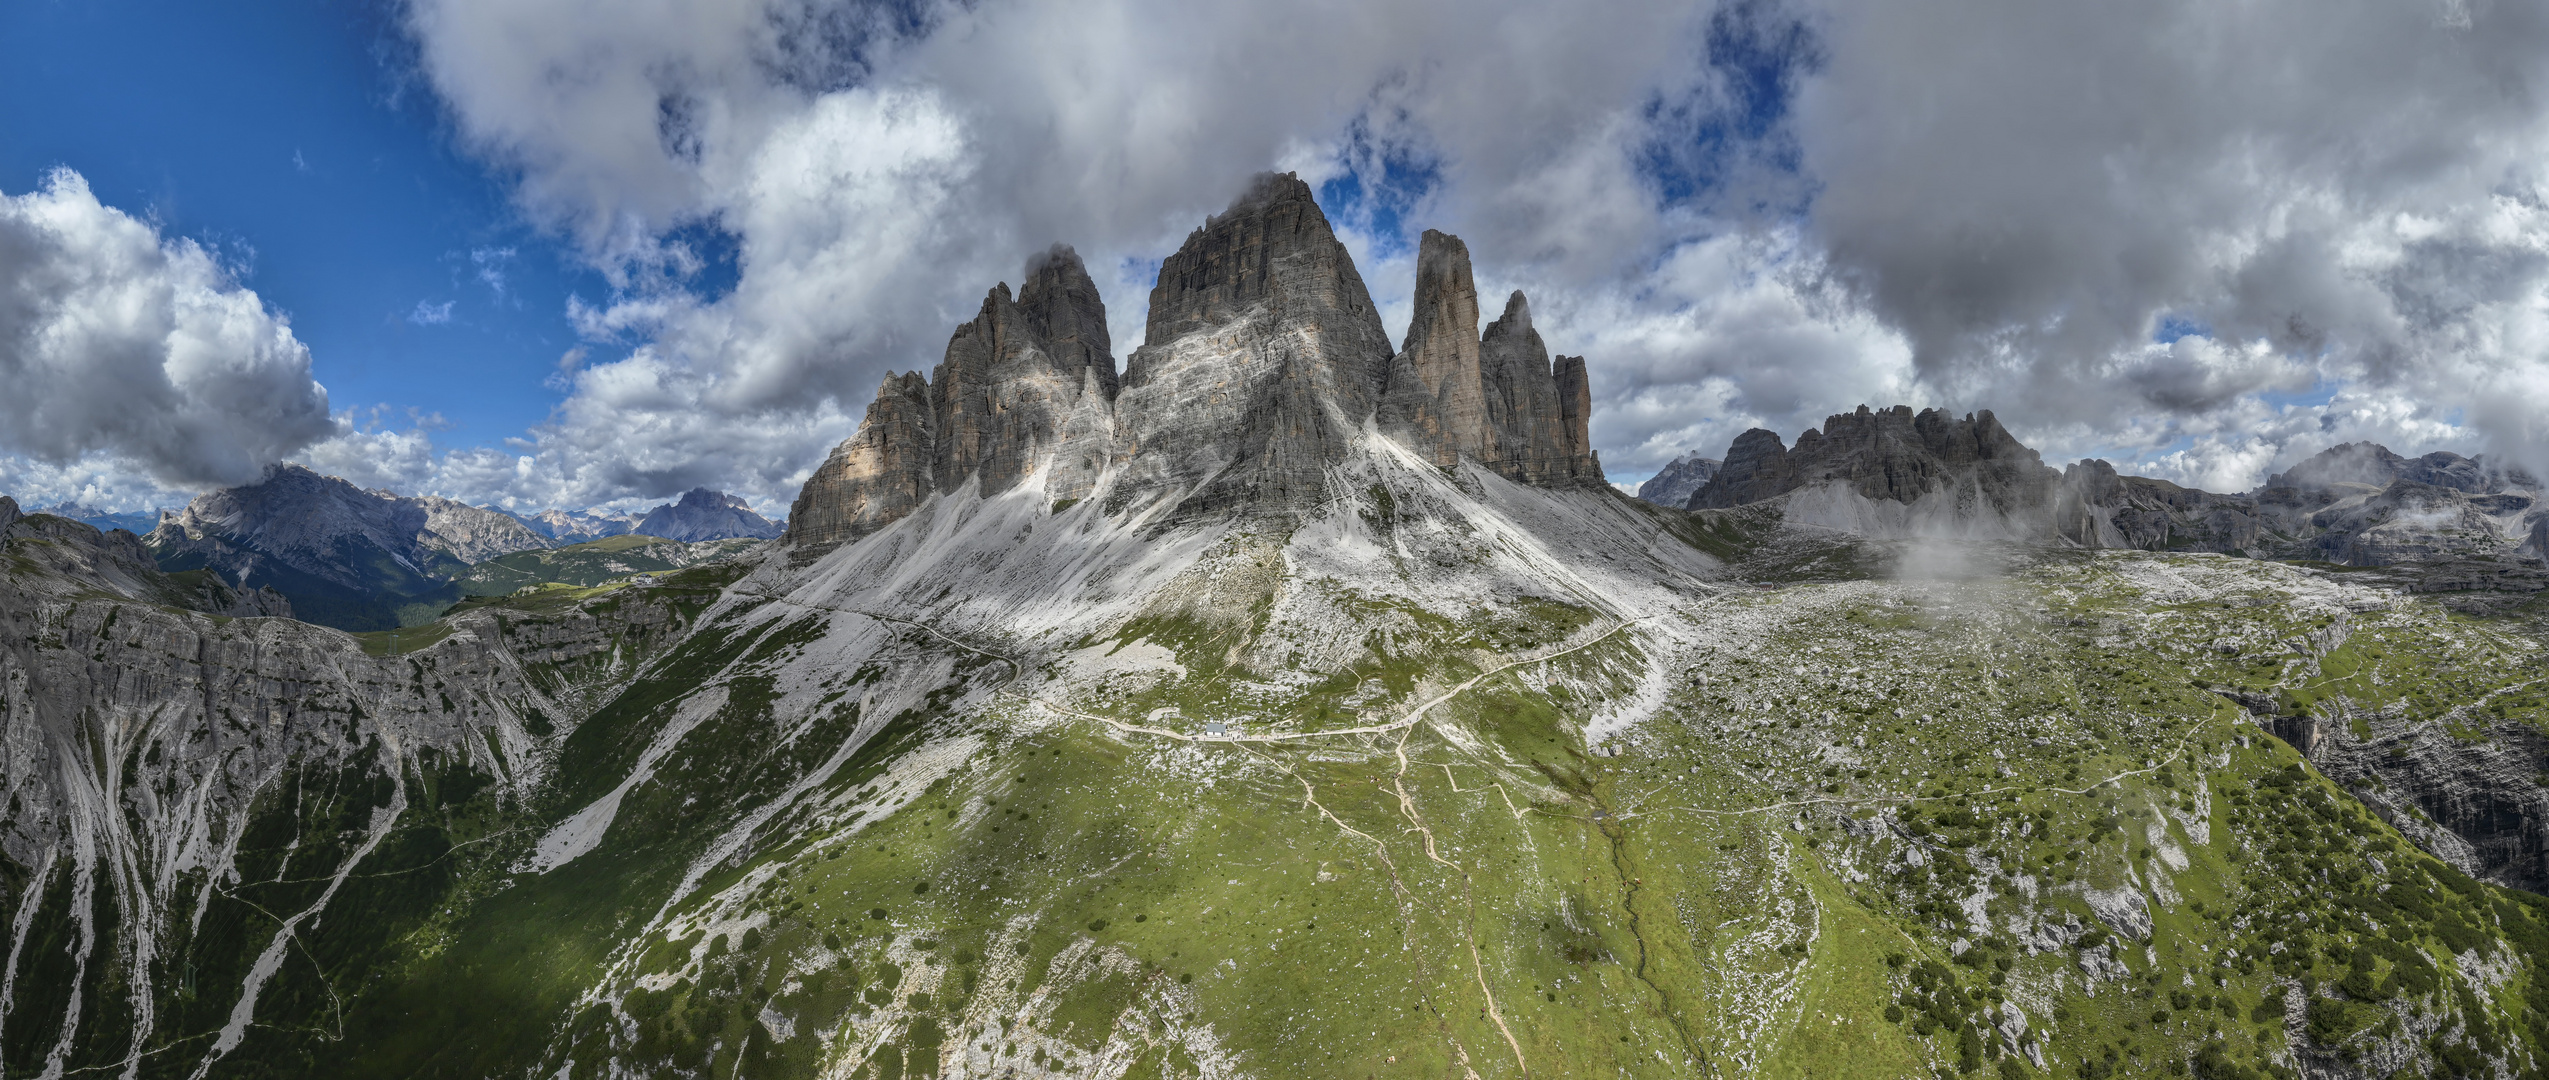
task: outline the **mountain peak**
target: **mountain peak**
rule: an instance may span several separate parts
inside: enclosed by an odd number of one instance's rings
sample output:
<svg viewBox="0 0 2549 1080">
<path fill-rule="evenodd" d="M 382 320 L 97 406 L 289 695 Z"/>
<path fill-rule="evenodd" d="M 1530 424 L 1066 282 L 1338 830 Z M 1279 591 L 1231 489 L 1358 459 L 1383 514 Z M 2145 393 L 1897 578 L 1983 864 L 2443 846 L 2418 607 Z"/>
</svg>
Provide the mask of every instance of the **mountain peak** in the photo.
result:
<svg viewBox="0 0 2549 1080">
<path fill-rule="evenodd" d="M 1305 182 L 1288 173 L 1260 175 L 1246 194 L 1189 236 L 1179 250 L 1164 260 L 1151 299 L 1144 348 L 1168 344 L 1191 333 L 1247 316 L 1261 305 L 1272 306 L 1284 323 L 1316 325 L 1343 338 L 1339 343 L 1349 359 L 1363 362 L 1365 378 L 1374 378 L 1390 351 L 1366 286 Z M 1125 381 L 1136 384 L 1149 376 L 1138 350 Z M 1380 349 L 1369 351 L 1367 339 L 1379 341 Z"/>
<path fill-rule="evenodd" d="M 699 486 L 687 492 L 674 503 L 658 507 L 646 514 L 630 531 L 636 533 L 687 542 L 743 537 L 768 538 L 780 535 L 781 527 L 751 511 L 747 502 L 739 497 Z"/>
<path fill-rule="evenodd" d="M 791 511 L 787 541 L 802 561 L 883 528 L 942 492 L 995 496 L 1032 480 L 1056 507 L 1109 489 L 1109 504 L 1156 503 L 1178 516 L 1227 512 L 1256 516 L 1294 514 L 1332 501 L 1333 470 L 1359 451 L 1371 423 L 1444 468 L 1467 458 L 1521 483 L 1599 486 L 1601 471 L 1589 441 L 1590 391 L 1582 358 L 1550 357 L 1518 292 L 1483 337 L 1468 249 L 1457 237 L 1431 230 L 1422 237 L 1416 316 L 1403 351 L 1393 347 L 1355 265 L 1305 183 L 1292 174 L 1267 174 L 1163 261 L 1152 296 L 1146 338 L 1115 379 L 1101 299 L 1075 252 L 1059 243 L 1029 260 L 1024 288 L 991 290 L 978 316 L 951 335 L 945 359 L 927 380 L 915 373 L 886 379 L 861 426 L 809 479 Z"/>
</svg>

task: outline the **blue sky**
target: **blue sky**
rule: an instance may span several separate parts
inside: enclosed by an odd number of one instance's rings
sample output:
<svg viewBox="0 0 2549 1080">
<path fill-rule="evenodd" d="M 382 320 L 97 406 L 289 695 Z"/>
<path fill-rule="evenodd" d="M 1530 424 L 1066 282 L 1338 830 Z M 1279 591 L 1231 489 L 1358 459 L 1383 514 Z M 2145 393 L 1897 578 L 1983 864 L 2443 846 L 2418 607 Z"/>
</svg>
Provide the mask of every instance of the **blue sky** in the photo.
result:
<svg viewBox="0 0 2549 1080">
<path fill-rule="evenodd" d="M 409 427 L 409 410 L 443 419 L 437 439 L 457 445 L 494 443 L 541 422 L 558 395 L 542 383 L 577 339 L 564 314 L 569 293 L 599 296 L 604 284 L 513 211 L 503 179 L 456 149 L 432 89 L 398 75 L 403 38 L 372 5 L 291 0 L 245 4 L 33 1 L 0 6 L 0 193 L 24 195 L 54 168 L 83 174 L 101 201 L 208 244 L 241 269 L 241 282 L 288 315 L 335 407 Z"/>
</svg>

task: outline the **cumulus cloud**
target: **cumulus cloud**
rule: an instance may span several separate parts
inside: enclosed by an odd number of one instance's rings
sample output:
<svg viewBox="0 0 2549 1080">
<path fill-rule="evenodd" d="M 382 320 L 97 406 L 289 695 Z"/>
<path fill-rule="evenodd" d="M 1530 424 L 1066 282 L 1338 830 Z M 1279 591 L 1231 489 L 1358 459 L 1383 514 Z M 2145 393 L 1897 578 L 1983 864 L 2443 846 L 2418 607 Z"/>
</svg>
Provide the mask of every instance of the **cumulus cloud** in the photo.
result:
<svg viewBox="0 0 2549 1080">
<path fill-rule="evenodd" d="M 2169 417 L 2200 428 L 2208 416 L 2249 414 L 2263 398 L 2334 384 L 2401 395 L 2421 404 L 2424 420 L 2460 413 L 2500 449 L 2540 458 L 2542 440 L 2481 404 L 2518 394 L 2515 413 L 2535 416 L 2549 222 L 2542 209 L 2549 144 L 2549 11 L 2528 4 L 2309 3 L 2002 6 L 1980 2 L 1851 5 L 1819 20 L 1827 62 L 1798 94 L 1795 128 L 1817 190 L 1808 221 L 1829 273 L 1909 341 L 1921 383 L 1953 401 L 1995 405 L 2037 425 L 2114 429 L 2115 418 Z M 2203 327 L 2203 336 L 2149 345 L 2165 323 Z"/>
<path fill-rule="evenodd" d="M 1712 5 L 1353 2 L 1247 5 L 1009 0 L 978 4 L 651 0 L 603 19 L 572 0 L 409 0 L 417 62 L 470 148 L 517 177 L 521 205 L 605 274 L 614 290 L 571 309 L 584 344 L 554 377 L 566 397 L 550 422 L 515 444 L 436 458 L 437 483 L 528 503 L 603 501 L 717 482 L 777 501 L 854 423 L 884 372 L 928 366 L 985 289 L 1055 239 L 1089 256 L 1125 352 L 1137 343 L 1155 262 L 1262 167 L 1296 168 L 1320 187 L 1395 329 L 1404 322 L 1412 234 L 1436 226 L 1467 238 L 1486 289 L 1526 288 L 1552 347 L 1593 357 L 1597 441 L 1614 472 L 1631 477 L 1757 424 L 1792 433 L 1859 402 L 1990 408 L 2054 456 L 2087 452 L 2205 486 L 2240 489 L 2293 458 L 2349 436 L 2549 458 L 2543 286 L 2549 279 L 2547 15 L 2534 5 L 2360 0 L 2116 6 L 1748 0 Z M 731 281 L 702 273 L 731 254 Z"/>
<path fill-rule="evenodd" d="M 0 398 L 0 449 L 23 456 L 11 473 L 48 476 L 56 486 L 105 472 L 134 473 L 170 486 L 241 483 L 255 478 L 263 466 L 334 432 L 325 390 L 312 379 L 309 354 L 280 313 L 271 310 L 194 240 L 164 237 L 153 225 L 100 203 L 79 174 L 65 170 L 53 172 L 38 191 L 0 198 Z"/>
</svg>

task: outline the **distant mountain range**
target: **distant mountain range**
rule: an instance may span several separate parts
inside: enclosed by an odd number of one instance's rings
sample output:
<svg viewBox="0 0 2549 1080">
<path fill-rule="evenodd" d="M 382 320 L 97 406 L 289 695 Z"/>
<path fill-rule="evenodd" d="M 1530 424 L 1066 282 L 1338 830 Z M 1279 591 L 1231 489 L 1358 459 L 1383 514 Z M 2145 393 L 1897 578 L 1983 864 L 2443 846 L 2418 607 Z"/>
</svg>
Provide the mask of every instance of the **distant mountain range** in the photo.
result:
<svg viewBox="0 0 2549 1080">
<path fill-rule="evenodd" d="M 274 466 L 255 484 L 206 493 L 150 528 L 145 542 L 164 571 L 208 571 L 235 589 L 267 586 L 290 599 L 298 618 L 350 630 L 377 630 L 429 621 L 469 593 L 470 568 L 514 553 L 542 551 L 632 533 L 663 537 L 673 549 L 687 543 L 775 537 L 780 527 L 758 516 L 739 498 L 701 488 L 642 516 L 550 510 L 528 515 L 435 497 L 370 490 L 291 464 Z M 668 554 L 646 561 L 648 570 L 707 561 L 708 555 Z"/>
<path fill-rule="evenodd" d="M 121 529 L 138 534 L 147 533 L 157 526 L 161 513 L 157 510 L 119 513 L 66 501 L 50 507 L 35 508 L 27 512 L 48 514 L 81 522 L 105 531 Z"/>
<path fill-rule="evenodd" d="M 2540 577 L 2539 561 L 2549 556 L 2549 493 L 2533 475 L 2504 463 L 2441 451 L 2410 459 L 2373 443 L 2343 444 L 2306 459 L 2251 493 L 2216 494 L 2150 478 L 2119 475 L 2109 463 L 2091 458 L 2057 471 L 2009 434 L 1988 410 L 1959 418 L 1940 410 L 1861 408 L 1801 433 L 1791 448 L 1774 432 L 1756 428 L 1736 438 L 1709 479 L 1685 498 L 1689 511 L 1775 512 L 1781 522 L 1867 536 L 2015 540 L 2091 548 L 2205 552 L 2320 561 L 2359 567 L 2416 565 L 2426 591 L 2468 590 L 2510 575 Z"/>
<path fill-rule="evenodd" d="M 657 507 L 645 515 L 629 531 L 639 534 L 689 542 L 739 538 L 769 539 L 781 534 L 783 527 L 754 513 L 742 498 L 703 488 L 694 488 L 675 503 Z"/>
</svg>

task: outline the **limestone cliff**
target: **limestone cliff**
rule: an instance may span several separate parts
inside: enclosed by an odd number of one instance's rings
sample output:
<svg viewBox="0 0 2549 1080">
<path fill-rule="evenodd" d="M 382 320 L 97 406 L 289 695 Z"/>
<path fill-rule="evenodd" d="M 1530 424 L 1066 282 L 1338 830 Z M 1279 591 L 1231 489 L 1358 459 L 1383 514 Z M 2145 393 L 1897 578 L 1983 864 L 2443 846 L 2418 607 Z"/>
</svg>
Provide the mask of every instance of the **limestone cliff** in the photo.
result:
<svg viewBox="0 0 2549 1080">
<path fill-rule="evenodd" d="M 1551 357 L 1532 324 L 1527 298 L 1519 290 L 1510 295 L 1502 315 L 1481 333 L 1479 308 L 1467 247 L 1455 237 L 1428 230 L 1420 246 L 1414 313 L 1405 345 L 1390 367 L 1383 418 L 1442 466 L 1468 457 L 1512 480 L 1548 487 L 1601 482 L 1601 471 L 1589 441 L 1590 388 L 1581 358 Z"/>
<path fill-rule="evenodd" d="M 1392 349 L 1364 282 L 1305 183 L 1291 175 L 1266 175 L 1163 262 L 1150 302 L 1145 342 L 1116 374 L 1102 301 L 1076 253 L 1060 244 L 1031 261 L 1021 290 L 995 287 L 926 381 L 916 373 L 887 379 L 861 427 L 810 478 L 792 510 L 786 543 L 800 563 L 882 528 L 940 493 L 998 494 L 1030 481 L 1054 508 L 1103 494 L 1109 511 L 1140 505 L 1181 517 L 1219 513 L 1290 515 L 1333 499 L 1332 475 L 1373 423 L 1440 467 L 1471 460 L 1517 482 L 1554 486 L 1602 484 L 1589 436 L 1590 388 L 1582 358 L 1550 357 L 1518 292 L 1484 334 L 1467 249 L 1458 238 L 1429 230 L 1421 242 L 1417 311 L 1403 348 Z"/>
<path fill-rule="evenodd" d="M 1005 282 L 989 291 L 976 318 L 957 329 L 930 379 L 915 372 L 887 377 L 856 434 L 838 446 L 806 483 L 791 510 L 784 541 L 801 554 L 824 552 L 898 520 L 932 494 L 978 483 L 985 493 L 1007 490 L 1032 474 L 1041 476 L 1044 493 L 1057 500 L 1086 497 L 1112 452 L 1113 419 L 1110 405 L 1118 386 L 1102 303 L 1077 254 L 1059 244 L 1030 264 L 1026 288 L 1014 299 Z"/>
<path fill-rule="evenodd" d="M 1363 281 L 1304 182 L 1290 175 L 1266 175 L 1228 210 L 1197 230 L 1164 262 L 1151 297 L 1145 344 L 1130 356 L 1116 411 L 1123 432 L 1115 453 L 1127 498 L 1174 497 L 1181 512 L 1287 513 L 1327 498 L 1327 469 L 1346 457 L 1365 420 L 1375 412 L 1392 349 Z"/>
<path fill-rule="evenodd" d="M 792 506 L 784 542 L 802 551 L 823 551 L 851 542 L 909 513 L 934 491 L 935 418 L 928 381 L 917 372 L 887 376 L 854 436 L 838 445 L 809 479 Z"/>
</svg>

